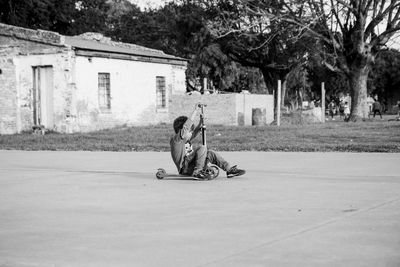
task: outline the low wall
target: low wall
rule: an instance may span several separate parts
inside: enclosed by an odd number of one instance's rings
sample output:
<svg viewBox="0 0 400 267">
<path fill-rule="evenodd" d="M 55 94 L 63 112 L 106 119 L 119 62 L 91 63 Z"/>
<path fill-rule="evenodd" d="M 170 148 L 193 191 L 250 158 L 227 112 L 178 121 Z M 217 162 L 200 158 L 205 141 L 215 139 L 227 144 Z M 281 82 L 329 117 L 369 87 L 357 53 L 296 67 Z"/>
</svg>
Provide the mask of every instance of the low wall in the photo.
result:
<svg viewBox="0 0 400 267">
<path fill-rule="evenodd" d="M 274 118 L 274 102 L 273 95 L 249 94 L 236 94 L 236 108 L 239 115 L 238 125 L 258 125 L 269 124 L 273 122 Z M 261 120 L 257 118 L 258 112 L 256 111 L 260 111 L 262 116 Z M 241 116 L 244 116 L 242 121 Z"/>
<path fill-rule="evenodd" d="M 306 110 L 305 109 L 302 113 L 303 119 L 308 123 L 318 123 L 323 122 L 322 119 L 322 108 L 319 108 L 317 107 L 312 109 Z"/>
<path fill-rule="evenodd" d="M 170 98 L 169 107 L 169 119 L 171 124 L 175 118 L 182 115 L 190 115 L 193 110 L 196 103 L 202 103 L 207 104 L 206 113 L 206 124 L 217 124 L 234 126 L 243 125 L 253 125 L 254 114 L 259 114 L 259 112 L 253 112 L 258 108 L 262 115 L 262 122 L 258 117 L 258 125 L 268 124 L 273 121 L 273 95 L 233 94 L 221 94 L 199 95 L 174 95 Z"/>
</svg>

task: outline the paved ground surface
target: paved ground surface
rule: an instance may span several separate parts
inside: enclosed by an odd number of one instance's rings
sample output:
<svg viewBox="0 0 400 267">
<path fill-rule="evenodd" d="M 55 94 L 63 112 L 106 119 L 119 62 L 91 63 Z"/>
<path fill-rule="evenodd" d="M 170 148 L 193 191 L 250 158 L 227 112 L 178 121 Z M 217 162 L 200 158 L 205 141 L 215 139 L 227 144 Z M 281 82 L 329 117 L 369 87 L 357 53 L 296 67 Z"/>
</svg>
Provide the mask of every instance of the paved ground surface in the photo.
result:
<svg viewBox="0 0 400 267">
<path fill-rule="evenodd" d="M 247 169 L 245 177 L 227 179 L 223 173 L 216 180 L 205 182 L 186 180 L 156 180 L 155 171 L 160 166 L 170 171 L 174 170 L 168 153 L 64 152 L 36 152 L 0 151 L 0 267 L 53 266 L 372 266 L 400 266 L 400 154 L 306 153 L 223 152 L 225 158 Z"/>
</svg>

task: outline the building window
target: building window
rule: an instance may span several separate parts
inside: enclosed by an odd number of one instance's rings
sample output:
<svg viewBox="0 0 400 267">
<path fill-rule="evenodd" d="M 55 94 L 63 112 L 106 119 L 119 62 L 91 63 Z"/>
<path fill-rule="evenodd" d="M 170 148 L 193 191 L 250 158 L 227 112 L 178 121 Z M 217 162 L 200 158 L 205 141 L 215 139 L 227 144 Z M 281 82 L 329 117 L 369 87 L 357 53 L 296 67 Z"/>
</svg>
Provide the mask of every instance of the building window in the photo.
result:
<svg viewBox="0 0 400 267">
<path fill-rule="evenodd" d="M 165 77 L 161 76 L 157 76 L 156 79 L 156 97 L 157 109 L 165 109 L 166 107 L 166 88 Z"/>
<path fill-rule="evenodd" d="M 110 73 L 98 73 L 98 89 L 99 107 L 100 109 L 107 110 L 111 108 L 111 102 L 110 83 Z"/>
</svg>

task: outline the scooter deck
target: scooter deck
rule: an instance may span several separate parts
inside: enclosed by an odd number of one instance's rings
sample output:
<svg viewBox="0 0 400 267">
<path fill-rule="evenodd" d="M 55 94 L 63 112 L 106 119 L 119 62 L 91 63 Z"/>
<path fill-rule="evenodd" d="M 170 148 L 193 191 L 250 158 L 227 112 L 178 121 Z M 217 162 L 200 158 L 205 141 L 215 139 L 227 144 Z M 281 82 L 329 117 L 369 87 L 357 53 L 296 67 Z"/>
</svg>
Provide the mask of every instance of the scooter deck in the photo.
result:
<svg viewBox="0 0 400 267">
<path fill-rule="evenodd" d="M 208 180 L 212 180 L 218 177 L 219 171 L 215 172 L 216 173 L 209 178 L 207 179 L 200 179 L 189 175 L 175 174 L 170 174 L 166 172 L 163 168 L 159 168 L 156 174 L 157 179 L 161 180 L 165 178 L 176 179 L 196 180 L 201 181 Z"/>
</svg>

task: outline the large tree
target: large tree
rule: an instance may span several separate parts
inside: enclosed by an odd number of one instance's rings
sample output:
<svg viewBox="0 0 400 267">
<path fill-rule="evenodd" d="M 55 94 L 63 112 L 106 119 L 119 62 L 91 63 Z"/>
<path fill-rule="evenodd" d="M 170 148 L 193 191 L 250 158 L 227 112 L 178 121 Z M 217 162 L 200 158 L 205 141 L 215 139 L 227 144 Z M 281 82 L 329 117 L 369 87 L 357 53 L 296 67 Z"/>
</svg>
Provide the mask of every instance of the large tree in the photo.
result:
<svg viewBox="0 0 400 267">
<path fill-rule="evenodd" d="M 304 1 L 294 0 L 284 0 L 286 10 L 290 10 L 288 15 L 279 18 L 297 25 L 318 39 L 318 44 L 316 48 L 323 58 L 323 63 L 332 70 L 343 73 L 348 78 L 352 98 L 350 120 L 355 121 L 360 118 L 368 118 L 367 95 L 367 82 L 369 73 L 377 55 L 389 40 L 400 31 L 400 0 L 308 0 Z M 300 18 L 296 16 L 291 16 L 290 12 L 297 12 L 301 7 L 307 15 Z"/>
<path fill-rule="evenodd" d="M 281 80 L 285 81 L 289 72 L 297 66 L 305 61 L 305 43 L 303 38 L 308 38 L 301 34 L 302 29 L 291 23 L 276 18 L 282 15 L 282 11 L 284 7 L 283 1 L 225 0 L 219 1 L 203 0 L 204 3 L 214 10 L 215 16 L 208 21 L 208 30 L 213 38 L 213 42 L 220 44 L 222 51 L 233 60 L 245 66 L 258 68 L 263 74 L 265 83 L 270 93 L 276 88 L 277 80 Z M 296 15 L 302 14 L 296 11 Z"/>
<path fill-rule="evenodd" d="M 369 116 L 366 100 L 367 96 L 367 83 L 368 75 L 377 55 L 389 40 L 400 31 L 400 0 L 280 0 L 264 1 L 246 0 L 214 1 L 205 1 L 217 4 L 222 2 L 226 6 L 233 8 L 233 12 L 222 8 L 219 17 L 211 23 L 211 30 L 217 29 L 216 36 L 221 39 L 232 36 L 226 43 L 236 53 L 229 53 L 238 60 L 243 58 L 250 63 L 255 51 L 259 51 L 255 59 L 263 61 L 260 67 L 271 66 L 283 66 L 282 61 L 289 67 L 291 62 L 301 59 L 302 50 L 298 48 L 305 38 L 309 38 L 309 54 L 318 53 L 322 59 L 322 63 L 332 71 L 339 72 L 345 75 L 348 80 L 352 98 L 351 117 L 352 121 Z M 266 73 L 266 81 L 273 80 L 273 76 L 267 77 L 272 73 L 279 73 L 277 68 L 274 72 Z"/>
</svg>

